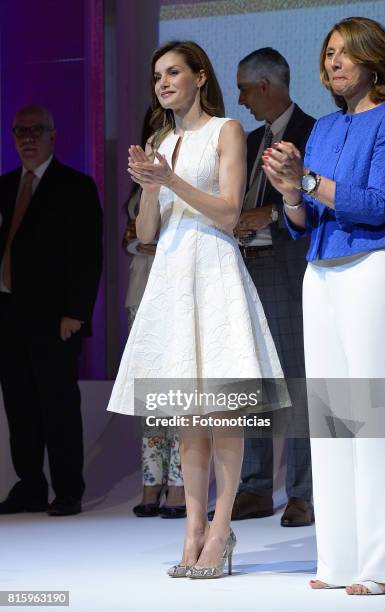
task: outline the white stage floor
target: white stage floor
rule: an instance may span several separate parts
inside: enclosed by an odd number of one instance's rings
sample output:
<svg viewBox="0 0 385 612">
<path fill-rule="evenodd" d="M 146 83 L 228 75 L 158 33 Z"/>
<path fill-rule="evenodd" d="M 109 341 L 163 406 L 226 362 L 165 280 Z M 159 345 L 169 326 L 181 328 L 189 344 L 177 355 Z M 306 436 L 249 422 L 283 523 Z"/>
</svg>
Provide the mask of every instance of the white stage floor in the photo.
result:
<svg viewBox="0 0 385 612">
<path fill-rule="evenodd" d="M 70 610 L 74 612 L 116 611 L 187 612 L 242 611 L 263 612 L 296 611 L 327 612 L 359 610 L 385 611 L 385 597 L 348 597 L 343 590 L 313 591 L 307 585 L 315 570 L 316 548 L 313 527 L 301 528 L 280 528 L 278 512 L 273 517 L 232 523 L 238 540 L 233 561 L 235 575 L 218 580 L 198 581 L 168 578 L 166 568 L 179 560 L 185 520 L 138 519 L 129 512 L 125 503 L 102 510 L 88 510 L 75 517 L 56 518 L 41 514 L 0 517 L 1 546 L 0 551 L 0 590 L 70 590 Z M 69 608 L 49 607 L 56 610 Z M 34 607 L 34 611 L 47 608 Z"/>
</svg>

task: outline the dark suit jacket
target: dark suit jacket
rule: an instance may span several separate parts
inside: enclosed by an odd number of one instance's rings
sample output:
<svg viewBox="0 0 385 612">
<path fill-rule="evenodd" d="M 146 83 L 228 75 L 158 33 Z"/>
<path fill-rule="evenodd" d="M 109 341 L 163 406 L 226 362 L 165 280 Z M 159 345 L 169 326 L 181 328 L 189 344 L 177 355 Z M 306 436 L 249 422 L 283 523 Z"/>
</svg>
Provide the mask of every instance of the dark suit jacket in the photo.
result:
<svg viewBox="0 0 385 612">
<path fill-rule="evenodd" d="M 306 254 L 309 247 L 309 238 L 294 241 L 290 236 L 282 212 L 283 207 L 281 194 L 267 181 L 264 199 L 265 204 L 274 203 L 279 212 L 279 218 L 277 222 L 270 225 L 274 250 L 277 257 L 282 260 L 282 265 L 286 265 L 288 274 L 296 287 L 295 291 L 297 295 L 301 290 L 302 279 L 306 266 Z M 294 110 L 283 136 L 284 140 L 291 142 L 304 154 L 306 144 L 315 121 L 313 117 L 306 114 L 295 104 Z M 249 180 L 255 159 L 258 152 L 265 128 L 262 126 L 249 134 L 247 140 L 247 176 Z"/>
<path fill-rule="evenodd" d="M 13 242 L 11 255 L 12 269 L 12 304 L 23 321 L 33 323 L 42 334 L 58 332 L 61 317 L 66 316 L 84 321 L 80 335 L 91 335 L 91 320 L 102 267 L 102 214 L 96 186 L 92 178 L 62 164 L 54 158 L 40 181 Z M 0 260 L 1 262 L 12 218 L 21 175 L 21 167 L 0 177 L 0 210 L 2 221 L 0 229 Z"/>
</svg>

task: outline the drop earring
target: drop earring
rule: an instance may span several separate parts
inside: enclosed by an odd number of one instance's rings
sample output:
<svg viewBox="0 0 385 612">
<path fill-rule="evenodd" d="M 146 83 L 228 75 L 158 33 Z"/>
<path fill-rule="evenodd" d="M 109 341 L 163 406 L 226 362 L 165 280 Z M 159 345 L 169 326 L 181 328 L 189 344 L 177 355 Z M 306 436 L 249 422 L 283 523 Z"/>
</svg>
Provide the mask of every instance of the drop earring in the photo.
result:
<svg viewBox="0 0 385 612">
<path fill-rule="evenodd" d="M 374 72 L 373 85 L 376 85 L 378 81 L 378 73 L 376 72 Z"/>
</svg>

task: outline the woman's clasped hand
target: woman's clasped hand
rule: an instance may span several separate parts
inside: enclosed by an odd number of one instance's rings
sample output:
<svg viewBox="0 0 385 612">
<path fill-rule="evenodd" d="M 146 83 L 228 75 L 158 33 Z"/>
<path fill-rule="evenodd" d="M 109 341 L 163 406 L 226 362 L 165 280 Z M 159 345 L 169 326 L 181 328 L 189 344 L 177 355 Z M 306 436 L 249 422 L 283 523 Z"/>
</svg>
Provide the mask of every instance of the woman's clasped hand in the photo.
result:
<svg viewBox="0 0 385 612">
<path fill-rule="evenodd" d="M 299 190 L 301 187 L 301 179 L 304 172 L 303 162 L 299 151 L 293 143 L 287 142 L 282 140 L 265 150 L 263 156 L 263 168 L 271 183 L 277 188 L 279 187 L 280 191 L 291 191 L 294 189 Z"/>
<path fill-rule="evenodd" d="M 148 154 L 138 145 L 129 146 L 128 171 L 132 179 L 146 189 L 150 186 L 169 186 L 174 173 L 170 167 L 164 155 L 162 155 L 154 149 L 152 154 Z"/>
</svg>

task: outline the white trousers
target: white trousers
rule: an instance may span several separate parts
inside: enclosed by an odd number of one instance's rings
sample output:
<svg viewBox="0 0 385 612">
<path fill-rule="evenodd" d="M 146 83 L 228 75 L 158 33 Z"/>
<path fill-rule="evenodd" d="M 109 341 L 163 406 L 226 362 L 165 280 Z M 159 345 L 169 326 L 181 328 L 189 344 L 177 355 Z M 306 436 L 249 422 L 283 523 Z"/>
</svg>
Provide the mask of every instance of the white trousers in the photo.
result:
<svg viewBox="0 0 385 612">
<path fill-rule="evenodd" d="M 317 578 L 331 584 L 343 586 L 366 580 L 385 583 L 385 439 L 376 437 L 350 438 L 315 438 L 311 441 L 314 496 L 318 558 Z M 303 295 L 306 378 L 347 378 L 356 379 L 385 378 L 385 250 L 379 250 L 343 265 L 326 267 L 309 264 L 304 278 Z M 316 406 L 309 395 L 310 422 Z M 333 413 L 338 413 L 339 406 L 331 406 Z M 384 412 L 379 411 L 381 420 Z"/>
</svg>

